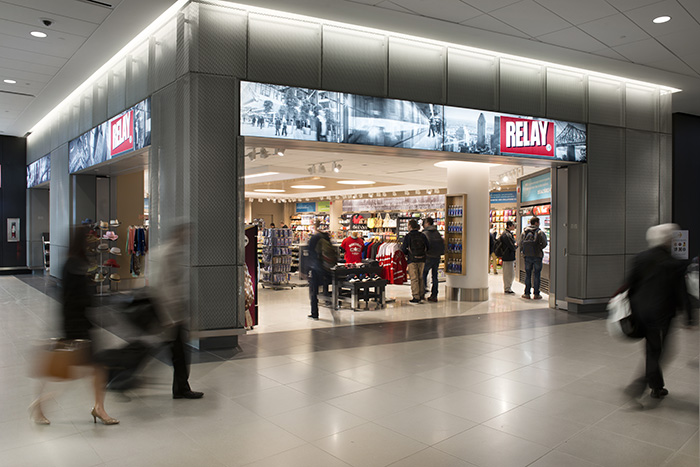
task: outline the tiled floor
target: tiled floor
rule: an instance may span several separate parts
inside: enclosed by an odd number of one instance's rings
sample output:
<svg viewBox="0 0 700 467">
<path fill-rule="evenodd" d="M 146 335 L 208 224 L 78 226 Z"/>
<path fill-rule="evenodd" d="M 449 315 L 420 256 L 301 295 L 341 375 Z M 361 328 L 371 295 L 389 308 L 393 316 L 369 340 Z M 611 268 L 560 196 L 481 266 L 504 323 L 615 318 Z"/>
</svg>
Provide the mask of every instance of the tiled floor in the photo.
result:
<svg viewBox="0 0 700 467">
<path fill-rule="evenodd" d="M 644 397 L 641 406 L 624 395 L 623 389 L 638 371 L 642 356 L 641 344 L 615 341 L 606 334 L 605 320 L 543 308 L 527 309 L 517 298 L 509 311 L 505 301 L 497 306 L 488 302 L 457 313 L 446 312 L 445 305 L 425 305 L 424 312 L 397 306 L 392 312 L 413 319 L 385 323 L 371 322 L 349 326 L 325 322 L 300 321 L 308 328 L 251 334 L 241 337 L 241 351 L 193 352 L 191 384 L 206 395 L 201 401 L 170 399 L 171 368 L 158 359 L 152 360 L 143 371 L 144 384 L 138 389 L 107 395 L 107 409 L 123 422 L 117 426 L 94 425 L 90 416 L 91 398 L 88 380 L 53 385 L 56 392 L 46 406 L 51 426 L 34 426 L 28 419 L 26 409 L 33 396 L 35 382 L 27 376 L 32 339 L 54 335 L 57 303 L 42 292 L 15 277 L 0 277 L 2 321 L 0 328 L 0 466 L 217 466 L 296 467 L 377 466 L 410 467 L 482 466 L 486 467 L 697 466 L 700 461 L 698 431 L 698 331 L 675 329 L 665 373 L 670 395 L 661 402 Z M 121 340 L 109 332 L 100 332 L 102 345 L 118 345 Z M 109 309 L 99 309 L 100 319 L 109 327 Z M 370 312 L 350 314 L 368 316 Z"/>
</svg>

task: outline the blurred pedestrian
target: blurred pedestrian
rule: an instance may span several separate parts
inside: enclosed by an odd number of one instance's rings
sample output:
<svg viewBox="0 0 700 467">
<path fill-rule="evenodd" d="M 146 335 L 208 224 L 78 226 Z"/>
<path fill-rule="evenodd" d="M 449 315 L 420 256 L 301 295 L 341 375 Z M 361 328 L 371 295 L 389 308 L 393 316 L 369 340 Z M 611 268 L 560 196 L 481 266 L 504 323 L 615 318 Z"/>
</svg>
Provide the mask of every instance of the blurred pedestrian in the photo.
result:
<svg viewBox="0 0 700 467">
<path fill-rule="evenodd" d="M 438 302 L 438 269 L 441 257 L 444 253 L 444 240 L 434 224 L 433 217 L 427 217 L 424 221 L 424 226 L 423 233 L 428 240 L 429 246 L 426 255 L 426 260 L 422 275 L 422 282 L 424 287 L 423 296 L 427 294 L 427 278 L 429 273 L 431 273 L 431 295 L 426 299 L 430 302 Z"/>
<path fill-rule="evenodd" d="M 152 275 L 149 282 L 156 300 L 156 308 L 161 325 L 165 328 L 165 340 L 169 342 L 172 358 L 174 377 L 173 375 L 172 394 L 174 399 L 198 399 L 203 397 L 203 393 L 192 390 L 189 384 L 189 358 L 185 348 L 186 335 L 185 326 L 188 320 L 188 296 L 189 286 L 187 278 L 188 271 L 183 265 L 188 258 L 187 249 L 189 242 L 189 224 L 181 223 L 173 228 L 169 239 L 152 254 Z"/>
<path fill-rule="evenodd" d="M 68 256 L 63 268 L 62 281 L 62 298 L 61 311 L 63 340 L 91 340 L 91 332 L 93 325 L 87 315 L 87 311 L 92 302 L 88 276 L 87 241 L 86 243 L 87 231 L 86 227 L 81 226 L 74 229 L 70 238 Z M 117 425 L 120 421 L 108 415 L 104 407 L 106 376 L 106 369 L 92 358 L 92 347 L 88 364 L 92 366 L 94 370 L 93 385 L 95 400 L 91 413 L 94 421 L 100 419 L 104 425 Z M 30 417 L 35 423 L 49 426 L 50 422 L 45 416 L 41 407 L 45 385 L 43 381 L 40 385 L 38 398 L 30 405 Z"/>
<path fill-rule="evenodd" d="M 545 233 L 539 229 L 540 222 L 539 218 L 535 216 L 530 219 L 530 223 L 523 231 L 521 243 L 521 250 L 524 257 L 526 277 L 525 278 L 525 291 L 521 298 L 530 299 L 530 290 L 532 289 L 534 294 L 531 298 L 536 299 L 542 299 L 540 292 L 540 277 L 543 263 L 544 249 L 546 248 L 548 241 Z"/>
<path fill-rule="evenodd" d="M 408 303 L 417 304 L 421 303 L 424 293 L 423 272 L 427 256 L 430 246 L 427 238 L 419 230 L 420 227 L 416 219 L 410 219 L 408 225 L 409 231 L 404 238 L 401 249 L 407 256 L 408 272 L 410 281 L 412 298 Z"/>
<path fill-rule="evenodd" d="M 516 293 L 512 289 L 512 285 L 515 275 L 515 265 L 517 244 L 513 232 L 515 228 L 513 221 L 506 221 L 506 228 L 498 239 L 502 246 L 502 266 L 504 290 L 504 294 L 512 294 Z"/>
<path fill-rule="evenodd" d="M 670 324 L 677 310 L 688 305 L 685 278 L 686 263 L 672 257 L 671 252 L 672 231 L 680 229 L 676 224 L 662 224 L 647 229 L 646 238 L 650 248 L 635 257 L 631 270 L 626 280 L 631 308 L 636 323 L 644 334 L 646 349 L 645 370 L 644 375 L 628 385 L 627 394 L 638 396 L 642 394 L 647 385 L 651 390 L 651 397 L 657 399 L 668 395 L 661 369 L 661 363 L 667 343 Z"/>
<path fill-rule="evenodd" d="M 321 221 L 317 219 L 314 224 L 313 228 L 314 232 L 308 243 L 308 255 L 310 271 L 309 284 L 309 293 L 311 309 L 311 313 L 308 317 L 315 320 L 319 319 L 318 299 L 319 287 L 322 287 L 324 295 L 328 295 L 328 286 L 330 282 L 330 273 L 324 266 L 323 252 L 326 251 L 328 261 L 333 262 L 333 251 L 334 247 L 328 234 L 320 229 Z"/>
<path fill-rule="evenodd" d="M 497 271 L 498 263 L 498 258 L 495 253 L 495 245 L 497 238 L 497 232 L 492 223 L 489 227 L 489 263 L 488 272 L 490 272 L 492 268 L 494 275 L 498 275 L 498 269 Z"/>
</svg>

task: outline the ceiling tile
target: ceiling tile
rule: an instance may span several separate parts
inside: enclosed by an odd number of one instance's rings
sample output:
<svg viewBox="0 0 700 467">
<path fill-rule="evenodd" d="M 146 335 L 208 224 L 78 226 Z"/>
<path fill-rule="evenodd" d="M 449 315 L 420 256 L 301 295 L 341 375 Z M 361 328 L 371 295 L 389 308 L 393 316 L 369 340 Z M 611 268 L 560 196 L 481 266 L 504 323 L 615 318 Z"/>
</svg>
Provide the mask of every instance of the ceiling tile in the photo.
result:
<svg viewBox="0 0 700 467">
<path fill-rule="evenodd" d="M 537 36 L 564 29 L 572 25 L 548 10 L 531 0 L 524 0 L 520 2 L 492 12 L 491 15 L 507 24 L 532 36 Z"/>
<path fill-rule="evenodd" d="M 693 68 L 696 72 L 700 73 L 700 53 L 697 53 L 682 57 L 682 59 L 689 67 Z"/>
<path fill-rule="evenodd" d="M 531 38 L 528 35 L 504 23 L 499 20 L 488 15 L 483 15 L 476 17 L 462 23 L 464 25 L 475 28 L 518 37 Z"/>
<path fill-rule="evenodd" d="M 694 17 L 696 21 L 700 22 L 700 3 L 696 0 L 678 0 L 681 5 Z"/>
<path fill-rule="evenodd" d="M 39 19 L 48 15 L 36 10 L 8 3 L 2 3 L 2 19 L 23 23 L 29 25 L 34 26 L 38 29 L 47 30 Z M 90 36 L 94 32 L 98 25 L 95 23 L 77 20 L 72 18 L 54 14 L 49 16 L 54 21 L 49 30 L 69 33 L 86 37 Z"/>
<path fill-rule="evenodd" d="M 0 83 L 0 103 L 0 108 L 11 110 L 23 110 L 34 98 L 30 96 L 26 96 L 14 94 L 7 92 L 1 92 L 2 91 L 9 91 L 4 83 Z"/>
<path fill-rule="evenodd" d="M 688 29 L 657 37 L 658 41 L 668 48 L 674 53 L 679 56 L 688 55 L 698 52 L 698 42 L 700 42 L 700 25 L 696 25 L 693 29 Z M 690 40 L 693 36 L 696 40 Z"/>
<path fill-rule="evenodd" d="M 593 37 L 611 47 L 617 46 L 646 39 L 650 36 L 640 28 L 633 22 L 622 14 L 617 14 L 580 25 L 579 27 Z"/>
<path fill-rule="evenodd" d="M 669 58 L 656 62 L 652 62 L 648 64 L 648 66 L 656 68 L 674 72 L 698 77 L 700 74 L 680 59 L 675 57 L 669 57 Z"/>
<path fill-rule="evenodd" d="M 468 4 L 484 12 L 490 12 L 516 3 L 521 0 L 463 0 L 463 2 Z"/>
<path fill-rule="evenodd" d="M 101 7 L 95 5 L 74 0 L 3 0 L 4 2 L 38 10 L 41 12 L 46 12 L 81 20 L 100 24 L 112 11 L 112 9 Z M 118 4 L 122 0 L 105 0 L 105 2 L 114 5 Z"/>
<path fill-rule="evenodd" d="M 405 13 L 411 13 L 410 11 L 390 1 L 382 1 L 376 5 L 377 7 Z"/>
<path fill-rule="evenodd" d="M 0 18 L 0 30 L 3 34 L 10 35 L 30 40 L 39 44 L 56 41 L 70 41 L 76 44 L 82 44 L 88 38 L 86 37 L 58 31 L 52 31 L 45 28 L 37 28 L 27 24 L 18 22 L 10 21 L 4 18 Z M 41 30 L 47 33 L 49 37 L 42 39 L 34 38 L 30 33 L 35 30 Z"/>
<path fill-rule="evenodd" d="M 47 40 L 19 37 L 0 33 L 0 44 L 5 47 L 33 53 L 41 54 L 69 59 L 84 43 L 84 39 L 77 36 L 64 36 L 62 41 L 59 37 L 52 40 Z"/>
<path fill-rule="evenodd" d="M 655 3 L 660 0 L 607 0 L 607 2 L 616 8 L 623 12 Z"/>
<path fill-rule="evenodd" d="M 0 58 L 0 64 L 4 67 L 13 70 L 23 71 L 46 75 L 51 77 L 57 73 L 60 69 L 60 67 L 54 67 L 42 64 L 43 63 L 35 63 L 7 58 Z"/>
<path fill-rule="evenodd" d="M 589 52 L 602 49 L 605 45 L 592 37 L 585 32 L 575 27 L 571 27 L 566 29 L 547 34 L 542 36 L 538 36 L 538 39 L 544 42 L 571 49 Z"/>
<path fill-rule="evenodd" d="M 590 52 L 593 54 L 606 57 L 611 58 L 618 60 L 629 62 L 630 61 L 612 49 L 608 48 Z"/>
<path fill-rule="evenodd" d="M 11 48 L 0 46 L 0 60 L 9 59 L 34 63 L 38 63 L 59 68 L 60 68 L 68 61 L 64 58 L 56 57 L 20 50 L 15 48 Z"/>
<path fill-rule="evenodd" d="M 0 64 L 0 76 L 3 80 L 6 77 L 11 77 L 16 80 L 25 82 L 29 81 L 33 81 L 37 83 L 47 83 L 54 77 L 51 75 L 47 75 L 12 69 L 5 67 L 5 63 L 3 60 Z"/>
<path fill-rule="evenodd" d="M 667 59 L 674 56 L 670 52 L 655 40 L 650 38 L 645 40 L 640 41 L 615 47 L 613 47 L 614 50 L 633 62 L 643 64 L 647 64 Z"/>
<path fill-rule="evenodd" d="M 393 0 L 393 2 L 409 10 L 418 14 L 447 21 L 459 23 L 480 15 L 480 11 L 458 0 L 442 0 L 438 2 L 431 0 Z"/>
<path fill-rule="evenodd" d="M 618 13 L 616 9 L 611 6 L 604 0 L 569 1 L 553 0 L 534 0 L 539 4 L 571 23 L 575 25 L 588 22 Z"/>
<path fill-rule="evenodd" d="M 625 15 L 652 36 L 656 37 L 682 30 L 691 29 L 698 26 L 698 22 L 688 14 L 686 10 L 678 4 L 676 0 L 667 0 L 626 12 Z M 652 19 L 664 15 L 671 16 L 672 20 L 666 23 L 658 24 L 653 23 Z"/>
</svg>

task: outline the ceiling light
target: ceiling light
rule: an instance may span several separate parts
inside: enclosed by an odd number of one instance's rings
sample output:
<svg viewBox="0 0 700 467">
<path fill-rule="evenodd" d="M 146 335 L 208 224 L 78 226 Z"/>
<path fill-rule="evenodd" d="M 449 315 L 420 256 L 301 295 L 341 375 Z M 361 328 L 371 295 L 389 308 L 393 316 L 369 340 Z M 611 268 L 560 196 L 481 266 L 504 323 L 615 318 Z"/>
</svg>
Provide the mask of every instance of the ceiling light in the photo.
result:
<svg viewBox="0 0 700 467">
<path fill-rule="evenodd" d="M 256 154 L 254 149 L 247 153 L 246 156 L 247 157 L 251 160 L 249 161 L 254 161 L 256 158 Z"/>
<path fill-rule="evenodd" d="M 373 193 L 369 193 L 368 196 L 371 198 L 373 198 Z"/>
<path fill-rule="evenodd" d="M 261 148 L 260 151 L 260 156 L 262 159 L 266 159 L 270 155 L 266 148 Z"/>
<path fill-rule="evenodd" d="M 342 180 L 337 182 L 338 184 L 347 185 L 371 185 L 376 183 L 375 181 L 361 180 Z"/>
<path fill-rule="evenodd" d="M 671 20 L 671 17 L 669 16 L 660 16 L 653 19 L 653 23 L 658 24 L 666 23 L 667 22 Z"/>
<path fill-rule="evenodd" d="M 392 192 L 392 196 L 397 196 L 397 192 L 393 191 L 395 192 Z"/>
<path fill-rule="evenodd" d="M 261 173 L 246 175 L 243 177 L 246 179 L 254 178 L 259 177 L 269 176 L 278 174 L 278 172 L 263 172 Z"/>
<path fill-rule="evenodd" d="M 253 191 L 263 193 L 283 193 L 286 191 L 282 189 L 256 189 Z"/>
<path fill-rule="evenodd" d="M 320 173 L 326 173 L 326 169 L 322 162 L 319 166 L 318 171 Z"/>
<path fill-rule="evenodd" d="M 34 37 L 41 38 L 46 38 L 47 36 L 47 34 L 43 32 L 39 31 L 33 31 L 29 33 Z"/>
<path fill-rule="evenodd" d="M 290 187 L 296 189 L 321 189 L 326 188 L 325 186 L 321 185 L 294 185 Z"/>
<path fill-rule="evenodd" d="M 430 189 L 426 190 L 426 191 L 428 195 L 432 194 L 432 190 Z"/>
<path fill-rule="evenodd" d="M 309 174 L 314 174 L 315 172 L 315 165 L 311 165 L 308 169 Z"/>
<path fill-rule="evenodd" d="M 342 167 L 341 165 L 335 162 L 333 162 L 333 172 L 338 173 L 339 173 Z"/>
<path fill-rule="evenodd" d="M 261 203 L 263 202 L 262 198 L 258 198 L 258 202 Z"/>
<path fill-rule="evenodd" d="M 502 178 L 502 180 L 504 183 L 509 181 L 509 177 L 506 175 L 505 174 Z"/>
<path fill-rule="evenodd" d="M 16 80 L 8 79 L 3 79 L 4 83 L 9 84 L 16 84 Z"/>
<path fill-rule="evenodd" d="M 285 154 L 285 149 L 281 148 L 279 148 L 275 150 L 275 151 L 278 156 L 283 157 Z"/>
<path fill-rule="evenodd" d="M 405 195 L 410 195 L 410 191 L 407 190 L 403 193 L 405 193 Z"/>
</svg>

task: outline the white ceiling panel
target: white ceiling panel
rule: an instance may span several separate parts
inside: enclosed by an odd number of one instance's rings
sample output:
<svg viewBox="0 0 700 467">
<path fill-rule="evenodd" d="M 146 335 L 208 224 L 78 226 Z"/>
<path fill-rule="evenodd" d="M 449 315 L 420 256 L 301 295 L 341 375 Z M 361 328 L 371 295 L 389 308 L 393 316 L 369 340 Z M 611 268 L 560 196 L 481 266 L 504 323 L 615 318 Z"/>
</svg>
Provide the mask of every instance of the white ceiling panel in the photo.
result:
<svg viewBox="0 0 700 467">
<path fill-rule="evenodd" d="M 0 108 L 11 110 L 20 110 L 25 108 L 33 98 L 28 96 L 24 96 L 15 94 L 11 94 L 6 92 L 0 92 Z"/>
<path fill-rule="evenodd" d="M 696 54 L 685 56 L 683 58 L 684 63 L 685 63 L 692 68 L 697 72 L 700 73 L 700 53 L 696 53 Z"/>
<path fill-rule="evenodd" d="M 536 0 L 536 2 L 571 23 L 576 25 L 588 22 L 618 13 L 619 12 L 604 0 L 588 0 L 577 2 L 563 2 L 560 0 Z"/>
<path fill-rule="evenodd" d="M 101 7 L 91 4 L 74 0 L 3 0 L 3 3 L 9 3 L 34 9 L 41 11 L 100 24 L 112 11 L 112 9 Z M 105 0 L 105 2 L 115 6 L 121 2 L 121 0 Z"/>
<path fill-rule="evenodd" d="M 496 32 L 501 34 L 505 34 L 529 39 L 531 37 L 523 32 L 516 29 L 489 15 L 482 15 L 464 22 L 462 24 L 467 26 L 484 30 Z"/>
<path fill-rule="evenodd" d="M 534 37 L 570 27 L 572 25 L 538 4 L 531 0 L 524 0 L 520 2 L 495 11 L 490 14 L 505 23 Z"/>
<path fill-rule="evenodd" d="M 671 57 L 657 62 L 652 62 L 648 64 L 649 66 L 660 69 L 666 70 L 670 70 L 674 71 L 678 73 L 689 75 L 695 75 L 696 71 L 690 67 L 690 66 L 680 59 L 675 57 Z"/>
<path fill-rule="evenodd" d="M 42 74 L 24 71 L 7 68 L 5 68 L 6 63 L 4 61 L 0 61 L 0 77 L 4 79 L 8 78 L 17 80 L 19 82 L 25 82 L 31 81 L 44 84 L 48 83 L 53 76 Z"/>
<path fill-rule="evenodd" d="M 628 18 L 621 14 L 617 14 L 587 23 L 578 26 L 593 37 L 610 47 L 613 47 L 650 38 L 649 35 Z"/>
<path fill-rule="evenodd" d="M 434 0 L 392 0 L 397 4 L 411 11 L 421 15 L 457 23 L 464 21 L 482 14 L 480 11 L 458 0 L 442 0 L 439 4 L 439 8 L 435 8 L 435 4 Z"/>
<path fill-rule="evenodd" d="M 679 31 L 669 34 L 657 37 L 657 40 L 669 49 L 675 54 L 681 57 L 694 54 L 698 52 L 698 41 L 700 41 L 700 25 L 696 25 L 693 29 Z M 697 40 L 689 40 L 690 37 L 695 37 Z"/>
<path fill-rule="evenodd" d="M 675 0 L 667 0 L 644 7 L 626 12 L 626 16 L 628 17 L 648 33 L 653 36 L 673 33 L 674 32 L 698 27 L 698 22 Z M 653 19 L 660 16 L 670 16 L 672 19 L 666 23 L 658 24 L 653 23 Z"/>
<path fill-rule="evenodd" d="M 20 50 L 24 52 L 30 52 L 68 59 L 81 47 L 85 39 L 78 36 L 72 36 L 61 33 L 61 37 L 41 39 L 37 39 L 21 37 L 0 33 L 0 43 L 4 47 Z"/>
<path fill-rule="evenodd" d="M 26 61 L 7 58 L 0 58 L 0 65 L 9 69 L 30 72 L 45 75 L 52 77 L 61 68 L 46 65 L 41 63 L 34 63 Z"/>
<path fill-rule="evenodd" d="M 468 4 L 486 13 L 497 10 L 504 7 L 514 4 L 521 0 L 463 0 L 463 2 Z"/>
<path fill-rule="evenodd" d="M 33 26 L 37 29 L 45 31 L 55 31 L 69 33 L 82 36 L 87 37 L 99 26 L 95 23 L 78 20 L 56 14 L 49 16 L 54 22 L 48 30 L 39 19 L 47 16 L 44 12 L 8 3 L 0 2 L 0 7 L 2 10 L 2 18 L 8 20 L 17 22 Z"/>
<path fill-rule="evenodd" d="M 397 11 L 405 13 L 410 13 L 410 11 L 405 8 L 398 5 L 390 1 L 382 1 L 376 5 L 377 7 L 390 10 Z"/>
<path fill-rule="evenodd" d="M 700 22 L 700 2 L 697 0 L 678 0 L 681 5 L 694 17 L 696 21 Z"/>
<path fill-rule="evenodd" d="M 67 59 L 43 54 L 24 51 L 19 49 L 0 46 L 0 60 L 9 59 L 20 61 L 23 61 L 35 63 L 40 63 L 48 66 L 60 68 L 66 63 Z"/>
<path fill-rule="evenodd" d="M 538 37 L 541 41 L 567 48 L 589 52 L 602 49 L 606 45 L 592 37 L 585 32 L 575 27 L 571 27 L 563 30 L 558 31 Z"/>
<path fill-rule="evenodd" d="M 630 61 L 612 49 L 610 48 L 607 48 L 603 49 L 590 52 L 592 53 L 592 54 L 610 58 L 627 62 L 629 62 Z"/>
<path fill-rule="evenodd" d="M 607 0 L 610 4 L 621 11 L 626 11 L 638 8 L 652 4 L 660 0 Z"/>
<path fill-rule="evenodd" d="M 635 63 L 648 64 L 654 62 L 658 62 L 665 59 L 669 56 L 667 49 L 660 44 L 654 39 L 648 39 L 615 47 L 613 49 L 629 60 Z"/>
</svg>

